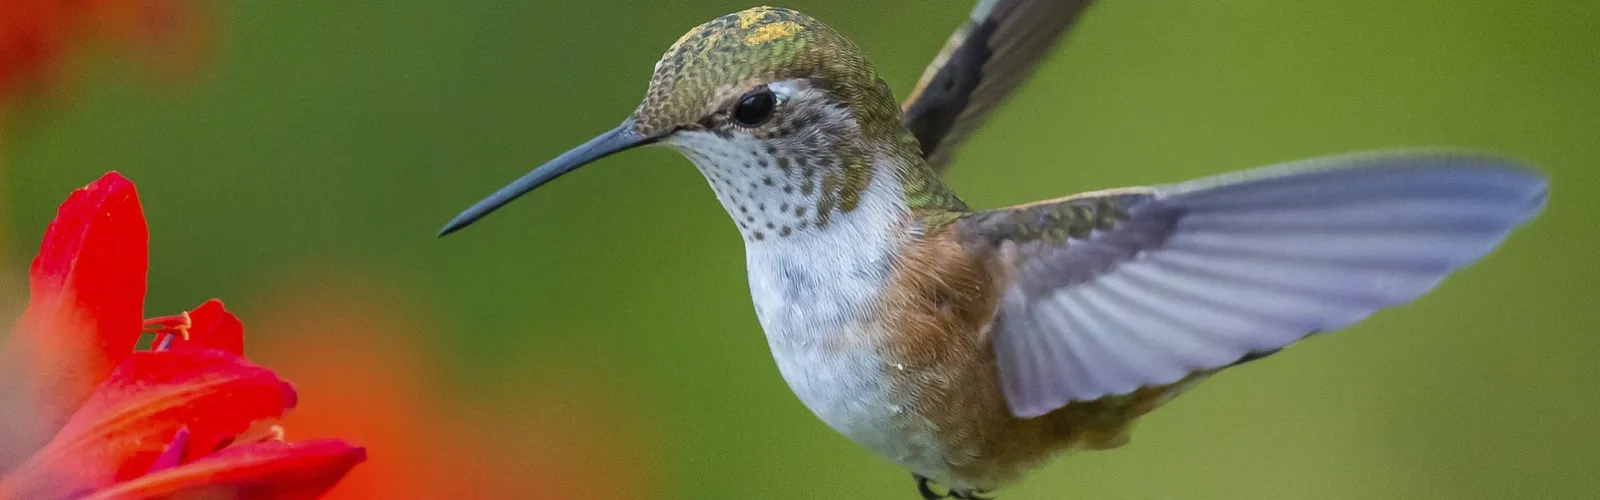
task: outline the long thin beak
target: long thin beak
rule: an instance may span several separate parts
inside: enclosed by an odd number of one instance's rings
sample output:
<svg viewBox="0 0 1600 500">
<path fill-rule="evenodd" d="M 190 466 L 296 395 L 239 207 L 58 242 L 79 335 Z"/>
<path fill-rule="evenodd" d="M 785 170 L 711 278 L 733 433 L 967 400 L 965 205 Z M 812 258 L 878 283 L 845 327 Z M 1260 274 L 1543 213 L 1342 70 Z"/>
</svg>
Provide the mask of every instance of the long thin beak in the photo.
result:
<svg viewBox="0 0 1600 500">
<path fill-rule="evenodd" d="M 524 194 L 569 172 L 608 155 L 657 141 L 660 137 L 647 137 L 637 134 L 634 130 L 635 121 L 630 117 L 617 127 L 598 136 L 537 168 L 462 212 L 446 224 L 437 234 L 442 237 L 465 227 Z"/>
</svg>

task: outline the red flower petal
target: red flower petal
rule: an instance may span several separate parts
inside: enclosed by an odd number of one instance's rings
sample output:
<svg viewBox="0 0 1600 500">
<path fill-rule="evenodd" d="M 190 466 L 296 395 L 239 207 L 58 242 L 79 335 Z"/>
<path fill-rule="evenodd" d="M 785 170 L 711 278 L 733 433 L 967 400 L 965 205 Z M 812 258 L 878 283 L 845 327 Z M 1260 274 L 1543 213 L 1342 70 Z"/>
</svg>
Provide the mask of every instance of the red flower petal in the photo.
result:
<svg viewBox="0 0 1600 500">
<path fill-rule="evenodd" d="M 264 500 L 309 500 L 318 498 L 337 483 L 351 468 L 365 460 L 365 450 L 335 438 L 287 443 L 273 441 L 235 446 L 184 465 L 145 476 L 99 491 L 83 500 L 134 500 L 182 498 L 222 498 Z"/>
<path fill-rule="evenodd" d="M 243 329 L 241 321 L 234 315 L 226 310 L 219 299 L 210 299 L 189 313 L 191 324 L 188 330 L 188 339 L 174 338 L 169 348 L 173 349 L 192 348 L 203 349 L 218 349 L 243 356 Z"/>
<path fill-rule="evenodd" d="M 152 463 L 148 473 L 152 473 L 179 465 L 189 449 L 188 442 L 191 434 L 186 427 L 181 427 L 174 436 L 171 441 Z"/>
<path fill-rule="evenodd" d="M 224 351 L 208 349 L 133 353 L 69 421 L 56 438 L 11 474 L 0 480 L 0 498 L 56 498 L 64 491 L 103 488 L 148 472 L 181 427 L 188 429 L 187 449 L 195 455 L 207 453 L 257 420 L 279 417 L 296 402 L 294 390 L 271 371 Z"/>
<path fill-rule="evenodd" d="M 5 374 L 27 385 L 21 403 L 31 407 L 35 423 L 33 447 L 51 435 L 133 349 L 139 337 L 148 261 L 148 233 L 133 183 L 113 172 L 72 193 L 48 228 L 30 273 L 31 299 L 8 342 L 6 368 L 21 372 Z"/>
</svg>

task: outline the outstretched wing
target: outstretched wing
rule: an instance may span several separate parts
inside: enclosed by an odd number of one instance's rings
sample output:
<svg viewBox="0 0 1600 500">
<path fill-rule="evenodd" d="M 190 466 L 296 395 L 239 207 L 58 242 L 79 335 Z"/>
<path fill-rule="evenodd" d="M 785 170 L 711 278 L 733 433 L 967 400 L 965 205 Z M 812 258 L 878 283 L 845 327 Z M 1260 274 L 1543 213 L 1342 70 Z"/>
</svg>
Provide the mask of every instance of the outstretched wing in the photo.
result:
<svg viewBox="0 0 1600 500">
<path fill-rule="evenodd" d="M 1290 344 L 1310 334 L 1345 327 L 1384 307 L 1406 303 L 1429 291 L 1453 270 L 1473 262 L 1497 246 L 1510 231 L 1536 215 L 1546 202 L 1548 180 L 1541 175 L 1494 158 L 1458 155 L 1360 155 L 1311 160 L 1168 186 L 1104 192 L 974 214 L 957 222 L 963 246 L 1007 282 L 997 310 L 992 336 L 1004 392 L 1012 413 L 1022 418 L 1042 415 L 1071 402 L 1089 400 L 1175 382 L 1194 372 L 1216 369 Z"/>
<path fill-rule="evenodd" d="M 953 34 L 942 51 L 925 71 L 922 78 L 903 106 L 906 125 L 919 141 L 925 158 L 935 170 L 942 170 L 949 162 L 955 150 L 1010 93 L 1015 90 L 1089 4 L 1091 0 L 980 0 L 966 23 Z"/>
</svg>

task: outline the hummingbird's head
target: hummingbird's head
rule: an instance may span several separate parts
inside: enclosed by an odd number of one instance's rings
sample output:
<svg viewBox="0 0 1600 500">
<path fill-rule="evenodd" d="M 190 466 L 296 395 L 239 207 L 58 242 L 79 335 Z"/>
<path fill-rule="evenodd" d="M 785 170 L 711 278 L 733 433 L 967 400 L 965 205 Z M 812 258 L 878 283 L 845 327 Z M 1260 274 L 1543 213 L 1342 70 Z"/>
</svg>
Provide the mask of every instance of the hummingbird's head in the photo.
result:
<svg viewBox="0 0 1600 500">
<path fill-rule="evenodd" d="M 805 118 L 815 117 L 821 105 L 850 110 L 852 120 L 878 134 L 888 133 L 898 126 L 899 109 L 886 85 L 880 80 L 860 50 L 853 43 L 819 21 L 796 11 L 770 7 L 758 7 L 720 17 L 692 29 L 672 45 L 656 65 L 645 98 L 633 115 L 638 133 L 652 135 L 688 130 L 767 137 L 804 131 Z"/>
<path fill-rule="evenodd" d="M 900 111 L 891 92 L 854 44 L 818 20 L 788 9 L 759 7 L 723 16 L 693 28 L 668 49 L 656 66 L 643 102 L 619 126 L 545 164 L 459 215 L 440 232 L 447 235 L 545 182 L 607 155 L 644 144 L 666 145 L 688 157 L 704 175 L 748 241 L 786 236 L 826 224 L 831 215 L 856 209 L 862 192 L 875 174 L 873 164 L 919 165 L 917 144 L 901 123 Z"/>
</svg>

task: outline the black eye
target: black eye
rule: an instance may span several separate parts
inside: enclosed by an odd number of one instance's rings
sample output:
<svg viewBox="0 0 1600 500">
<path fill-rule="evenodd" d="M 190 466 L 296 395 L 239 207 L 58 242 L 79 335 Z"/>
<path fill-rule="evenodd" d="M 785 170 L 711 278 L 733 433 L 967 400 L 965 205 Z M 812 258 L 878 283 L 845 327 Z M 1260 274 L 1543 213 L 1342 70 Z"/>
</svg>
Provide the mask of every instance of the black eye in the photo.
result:
<svg viewBox="0 0 1600 500">
<path fill-rule="evenodd" d="M 766 122 L 772 116 L 776 103 L 776 97 L 769 89 L 763 88 L 751 92 L 742 97 L 733 110 L 732 117 L 741 125 L 747 127 L 756 127 Z"/>
</svg>

